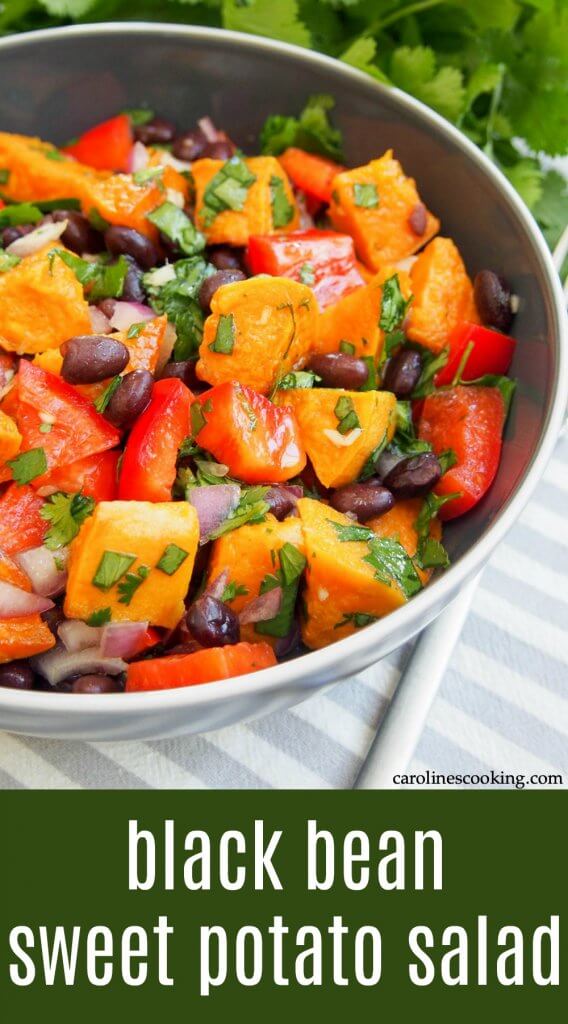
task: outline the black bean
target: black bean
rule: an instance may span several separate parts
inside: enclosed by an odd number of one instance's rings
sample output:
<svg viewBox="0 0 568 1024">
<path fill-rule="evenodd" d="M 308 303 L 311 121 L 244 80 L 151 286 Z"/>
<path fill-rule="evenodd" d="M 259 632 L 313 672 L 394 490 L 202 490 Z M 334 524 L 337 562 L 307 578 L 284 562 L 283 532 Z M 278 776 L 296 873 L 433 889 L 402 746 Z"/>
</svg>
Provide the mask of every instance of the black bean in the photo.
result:
<svg viewBox="0 0 568 1024">
<path fill-rule="evenodd" d="M 397 398 L 406 398 L 410 396 L 416 387 L 422 371 L 422 360 L 420 355 L 417 351 L 410 349 L 403 349 L 389 359 L 383 378 L 382 386 L 385 390 L 393 392 Z"/>
<path fill-rule="evenodd" d="M 29 690 L 33 689 L 35 680 L 35 674 L 27 662 L 23 661 L 14 661 L 0 665 L 0 687 L 22 690 Z"/>
<path fill-rule="evenodd" d="M 233 248 L 221 245 L 216 247 L 212 247 L 208 253 L 208 259 L 218 270 L 243 269 L 243 258 L 244 250 L 240 248 Z"/>
<path fill-rule="evenodd" d="M 129 267 L 125 279 L 121 297 L 123 301 L 146 303 L 146 294 L 142 282 L 142 270 L 134 258 L 128 255 L 124 255 Z"/>
<path fill-rule="evenodd" d="M 98 303 L 98 307 L 100 310 L 109 320 L 113 317 L 116 305 L 116 299 L 112 298 L 107 298 L 102 300 Z"/>
<path fill-rule="evenodd" d="M 88 384 L 98 382 L 119 374 L 128 364 L 130 357 L 129 349 L 120 341 L 103 335 L 87 335 L 73 337 L 62 346 L 63 358 L 61 373 L 64 380 L 72 384 Z"/>
<path fill-rule="evenodd" d="M 105 243 L 109 252 L 115 255 L 129 255 L 144 269 L 151 269 L 158 262 L 158 250 L 151 240 L 134 229 L 122 226 L 113 225 L 104 232 Z"/>
<path fill-rule="evenodd" d="M 417 236 L 423 236 L 427 227 L 427 210 L 423 203 L 419 202 L 414 205 L 414 206 L 408 218 L 408 222 L 411 229 Z"/>
<path fill-rule="evenodd" d="M 219 140 L 207 144 L 202 154 L 203 157 L 219 160 L 226 161 L 232 157 L 235 151 L 234 145 L 228 140 Z"/>
<path fill-rule="evenodd" d="M 65 619 L 63 609 L 57 605 L 54 606 L 41 614 L 41 618 L 45 622 L 52 633 L 57 637 L 58 627 Z"/>
<path fill-rule="evenodd" d="M 513 318 L 513 313 L 511 307 L 511 291 L 507 282 L 500 276 L 489 270 L 481 270 L 474 279 L 474 294 L 476 306 L 481 319 L 484 324 L 497 330 L 505 332 L 509 329 Z"/>
<path fill-rule="evenodd" d="M 129 429 L 146 408 L 151 398 L 154 379 L 151 372 L 139 368 L 124 375 L 120 383 L 112 395 L 104 413 L 105 417 L 116 427 L 122 429 Z"/>
<path fill-rule="evenodd" d="M 394 501 L 393 494 L 376 479 L 373 479 L 365 482 L 348 484 L 333 491 L 330 500 L 332 507 L 345 514 L 349 513 L 355 516 L 359 522 L 363 523 L 372 518 L 383 514 L 393 507 Z"/>
<path fill-rule="evenodd" d="M 139 125 L 134 127 L 134 138 L 145 145 L 162 144 L 168 144 L 174 139 L 175 133 L 175 127 L 173 123 L 164 119 L 158 118 L 154 118 L 144 125 Z"/>
<path fill-rule="evenodd" d="M 119 679 L 115 677 L 111 677 L 106 675 L 90 674 L 75 679 L 72 686 L 72 692 L 78 694 L 103 694 L 120 692 L 123 688 Z"/>
<path fill-rule="evenodd" d="M 415 456 L 408 457 L 398 462 L 390 471 L 383 480 L 384 485 L 398 498 L 406 498 L 417 497 L 427 493 L 435 486 L 442 474 L 442 468 L 436 455 L 432 452 L 426 452 Z"/>
<path fill-rule="evenodd" d="M 347 390 L 356 390 L 365 384 L 368 378 L 368 367 L 363 360 L 354 356 L 341 353 L 330 353 L 312 356 L 308 364 L 307 368 L 321 377 L 324 386 L 335 388 L 343 388 Z"/>
<path fill-rule="evenodd" d="M 162 378 L 176 378 L 182 380 L 191 391 L 204 388 L 204 382 L 198 379 L 195 372 L 197 361 L 196 359 L 181 361 L 174 361 L 166 364 L 161 375 Z"/>
<path fill-rule="evenodd" d="M 28 224 L 5 227 L 1 234 L 2 247 L 6 248 L 15 241 L 34 230 L 37 225 Z"/>
<path fill-rule="evenodd" d="M 235 269 L 229 269 L 225 270 L 219 270 L 204 280 L 199 291 L 199 302 L 203 310 L 207 313 L 210 309 L 211 301 L 215 292 L 224 285 L 240 281 L 246 280 L 246 276 L 241 270 Z"/>
<path fill-rule="evenodd" d="M 240 639 L 240 624 L 237 616 L 227 604 L 211 596 L 205 596 L 198 599 L 192 604 L 187 613 L 186 619 L 189 630 L 195 639 L 204 647 L 212 647 L 236 644 Z"/>
<path fill-rule="evenodd" d="M 191 162 L 202 157 L 205 149 L 208 144 L 206 137 L 200 129 L 196 129 L 175 138 L 173 143 L 172 152 L 175 157 L 183 161 Z"/>
<path fill-rule="evenodd" d="M 100 252 L 104 247 L 104 242 L 100 233 L 93 228 L 86 217 L 77 211 L 61 209 L 53 211 L 52 218 L 54 222 L 60 222 L 67 219 L 67 226 L 61 238 L 62 243 L 72 251 L 78 254 Z"/>
<path fill-rule="evenodd" d="M 265 495 L 265 500 L 268 504 L 270 513 L 277 519 L 281 521 L 291 514 L 296 507 L 298 496 L 286 486 L 282 486 L 272 485 Z"/>
</svg>

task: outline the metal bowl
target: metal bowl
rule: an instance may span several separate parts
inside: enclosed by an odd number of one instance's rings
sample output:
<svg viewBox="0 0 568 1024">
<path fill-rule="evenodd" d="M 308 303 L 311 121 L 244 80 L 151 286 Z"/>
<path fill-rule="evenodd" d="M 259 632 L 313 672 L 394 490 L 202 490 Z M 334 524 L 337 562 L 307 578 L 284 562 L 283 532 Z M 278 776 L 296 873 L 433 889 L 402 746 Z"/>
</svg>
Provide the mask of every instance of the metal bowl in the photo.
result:
<svg viewBox="0 0 568 1024">
<path fill-rule="evenodd" d="M 246 150 L 252 147 L 265 117 L 272 112 L 296 113 L 311 93 L 326 92 L 337 98 L 336 120 L 343 133 L 349 164 L 358 165 L 392 147 L 407 173 L 414 175 L 426 204 L 441 217 L 443 233 L 456 240 L 471 274 L 486 266 L 506 274 L 521 302 L 513 330 L 518 341 L 513 373 L 520 383 L 507 427 L 500 470 L 490 492 L 471 514 L 451 525 L 445 533 L 453 567 L 394 614 L 329 647 L 252 675 L 207 685 L 143 694 L 86 696 L 0 690 L 0 728 L 33 735 L 108 740 L 160 737 L 210 730 L 294 704 L 321 686 L 345 678 L 380 659 L 426 626 L 479 570 L 521 511 L 537 485 L 561 425 L 568 390 L 566 318 L 558 279 L 539 229 L 508 182 L 473 144 L 434 112 L 398 90 L 389 89 L 348 66 L 300 48 L 230 32 L 168 25 L 132 23 L 82 26 L 33 33 L 0 41 L 0 129 L 39 136 L 60 143 L 115 112 L 145 103 L 182 126 L 191 127 L 197 117 L 208 114 Z"/>
</svg>

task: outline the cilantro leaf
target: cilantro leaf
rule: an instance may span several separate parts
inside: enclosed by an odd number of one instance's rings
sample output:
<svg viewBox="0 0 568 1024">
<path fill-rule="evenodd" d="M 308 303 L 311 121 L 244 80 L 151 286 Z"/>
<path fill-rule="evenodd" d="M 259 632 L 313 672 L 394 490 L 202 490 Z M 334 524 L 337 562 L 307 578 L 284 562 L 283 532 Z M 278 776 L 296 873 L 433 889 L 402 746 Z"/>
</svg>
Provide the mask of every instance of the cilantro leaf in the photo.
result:
<svg viewBox="0 0 568 1024">
<path fill-rule="evenodd" d="M 40 511 L 40 516 L 50 524 L 43 543 L 51 550 L 66 546 L 76 537 L 83 522 L 94 512 L 95 502 L 93 498 L 81 493 L 73 493 L 57 492 L 48 498 Z"/>
<path fill-rule="evenodd" d="M 312 95 L 299 117 L 272 115 L 265 121 L 260 133 L 261 150 L 263 154 L 278 155 L 290 147 L 296 147 L 337 160 L 342 160 L 343 156 L 341 132 L 332 125 L 329 119 L 329 113 L 335 105 L 335 100 L 330 95 Z"/>
<path fill-rule="evenodd" d="M 110 263 L 107 256 L 101 256 L 94 260 L 86 260 L 66 250 L 52 249 L 48 257 L 52 260 L 56 257 L 60 258 L 74 273 L 77 279 L 82 285 L 91 303 L 97 302 L 105 298 L 119 298 L 122 293 L 129 265 L 124 256 L 120 255 L 114 263 Z"/>
<path fill-rule="evenodd" d="M 209 536 L 209 540 L 213 540 L 247 523 L 258 523 L 263 521 L 269 511 L 269 506 L 265 499 L 267 493 L 269 489 L 267 486 L 251 486 L 242 488 L 240 501 L 229 517 L 215 530 Z"/>
<path fill-rule="evenodd" d="M 225 162 L 206 187 L 200 212 L 201 221 L 207 228 L 211 225 L 219 214 L 228 210 L 239 211 L 243 210 L 250 188 L 257 180 L 256 175 L 251 172 L 241 156 L 235 155 Z"/>
<path fill-rule="evenodd" d="M 5 464 L 10 467 L 14 481 L 20 485 L 27 484 L 47 471 L 48 467 L 47 460 L 44 449 L 40 447 L 27 450 L 9 461 Z"/>
<path fill-rule="evenodd" d="M 148 220 L 157 227 L 159 231 L 175 244 L 186 256 L 195 256 L 205 248 L 205 239 L 202 233 L 198 231 L 186 213 L 172 202 L 166 201 L 148 215 Z"/>
<path fill-rule="evenodd" d="M 300 19 L 298 0 L 249 0 L 245 3 L 240 0 L 223 0 L 222 6 L 223 20 L 223 27 L 237 31 L 252 33 L 256 35 L 272 37 L 300 46 L 310 47 L 311 41 L 310 34 Z"/>
<path fill-rule="evenodd" d="M 222 593 L 220 600 L 225 603 L 229 603 L 234 600 L 238 596 L 246 596 L 249 592 L 246 586 L 239 584 L 235 581 L 230 581 L 225 587 Z"/>
<path fill-rule="evenodd" d="M 382 293 L 379 325 L 382 330 L 388 333 L 393 332 L 402 322 L 405 316 L 407 310 L 412 300 L 411 299 L 405 300 L 402 293 L 398 276 L 396 273 L 385 281 L 382 287 Z"/>
<path fill-rule="evenodd" d="M 10 226 L 16 226 L 24 224 L 35 224 L 42 219 L 42 213 L 37 205 L 25 202 L 26 203 L 9 204 L 0 209 L 0 229 Z"/>
<path fill-rule="evenodd" d="M 129 606 L 137 590 L 150 574 L 150 567 L 146 565 L 141 565 L 133 572 L 127 572 L 118 584 L 117 588 L 119 595 L 119 603 Z"/>
<path fill-rule="evenodd" d="M 176 329 L 176 340 L 173 356 L 175 360 L 186 360 L 196 354 L 202 339 L 204 319 L 203 311 L 198 301 L 198 295 L 203 281 L 215 271 L 214 267 L 207 263 L 202 257 L 195 256 L 190 258 L 180 260 L 166 268 L 159 268 L 159 272 L 151 271 L 144 275 L 143 282 L 154 311 L 159 314 L 165 314 Z M 169 271 L 169 276 L 160 273 L 165 269 Z"/>
<path fill-rule="evenodd" d="M 270 179 L 269 185 L 270 189 L 273 228 L 279 228 L 284 227 L 290 223 L 294 216 L 294 206 L 290 203 L 286 194 L 284 182 L 282 178 L 274 175 Z"/>
<path fill-rule="evenodd" d="M 281 637 L 286 637 L 291 630 L 300 579 L 307 563 L 305 556 L 300 550 L 287 541 L 278 552 L 279 568 L 276 572 L 265 577 L 260 588 L 260 595 L 278 586 L 282 587 L 282 598 L 279 611 L 273 619 L 255 623 L 255 631 L 260 634 Z"/>
</svg>

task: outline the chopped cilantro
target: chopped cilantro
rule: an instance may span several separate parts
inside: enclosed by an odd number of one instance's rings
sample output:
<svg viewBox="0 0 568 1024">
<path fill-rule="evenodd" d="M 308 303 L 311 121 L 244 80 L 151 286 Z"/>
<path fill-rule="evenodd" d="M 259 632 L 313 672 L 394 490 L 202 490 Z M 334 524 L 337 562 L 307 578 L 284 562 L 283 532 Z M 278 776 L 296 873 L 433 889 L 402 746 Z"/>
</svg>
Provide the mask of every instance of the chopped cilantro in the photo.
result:
<svg viewBox="0 0 568 1024">
<path fill-rule="evenodd" d="M 311 96 L 298 118 L 272 114 L 264 123 L 260 135 L 262 154 L 278 155 L 290 147 L 296 147 L 337 160 L 342 160 L 342 136 L 340 131 L 332 126 L 329 119 L 329 113 L 335 105 L 335 100 L 329 95 L 320 94 Z"/>
<path fill-rule="evenodd" d="M 22 453 L 5 463 L 10 467 L 14 481 L 20 485 L 26 484 L 45 473 L 48 468 L 47 459 L 43 448 L 37 447 Z"/>
<path fill-rule="evenodd" d="M 69 197 L 64 197 L 48 200 L 34 201 L 34 204 L 43 214 L 58 210 L 74 210 L 79 211 L 81 208 L 81 203 L 77 198 Z"/>
<path fill-rule="evenodd" d="M 186 256 L 195 256 L 205 248 L 205 238 L 197 229 L 185 212 L 173 203 L 166 201 L 148 215 L 148 220 L 157 227 L 159 231 L 175 244 Z"/>
<path fill-rule="evenodd" d="M 320 377 L 311 371 L 292 371 L 286 375 L 277 382 L 277 389 L 280 390 L 306 389 L 311 388 L 317 383 L 321 381 Z"/>
<path fill-rule="evenodd" d="M 449 563 L 448 555 L 440 541 L 430 536 L 432 523 L 441 508 L 448 502 L 460 496 L 460 494 L 456 493 L 439 496 L 431 492 L 426 497 L 423 502 L 418 516 L 414 524 L 417 535 L 417 549 L 415 558 L 418 565 L 422 569 L 438 567 L 447 567 Z"/>
<path fill-rule="evenodd" d="M 121 112 L 129 117 L 129 118 L 133 127 L 140 127 L 145 125 L 154 119 L 155 115 L 154 111 L 148 108 L 129 108 Z"/>
<path fill-rule="evenodd" d="M 57 256 L 73 271 L 77 279 L 82 285 L 91 303 L 97 302 L 105 298 L 119 298 L 122 294 L 124 283 L 129 267 L 128 263 L 124 256 L 119 256 L 115 263 L 108 262 L 108 255 L 100 256 L 95 260 L 85 260 L 67 250 L 53 249 L 49 255 L 51 262 Z"/>
<path fill-rule="evenodd" d="M 351 624 L 356 628 L 362 628 L 374 622 L 378 621 L 378 617 L 369 613 L 359 612 L 353 613 L 345 613 L 342 619 L 334 625 L 334 629 L 338 629 L 345 625 Z"/>
<path fill-rule="evenodd" d="M 242 487 L 239 503 L 227 519 L 215 530 L 209 535 L 209 539 L 213 540 L 247 523 L 258 523 L 263 521 L 269 511 L 269 506 L 265 499 L 266 493 L 270 489 L 266 486 Z"/>
<path fill-rule="evenodd" d="M 343 543 L 346 542 L 367 542 L 373 539 L 374 535 L 373 531 L 363 525 L 351 524 L 347 525 L 333 520 L 328 520 L 336 532 L 339 541 Z"/>
<path fill-rule="evenodd" d="M 345 340 L 341 340 L 339 345 L 339 349 L 340 353 L 348 355 L 354 355 L 356 350 L 354 344 L 349 342 Z"/>
<path fill-rule="evenodd" d="M 117 590 L 120 595 L 118 599 L 119 603 L 126 605 L 130 605 L 135 593 L 144 581 L 148 578 L 150 571 L 150 567 L 146 565 L 141 565 L 133 572 L 127 572 L 118 584 Z"/>
<path fill-rule="evenodd" d="M 88 218 L 89 222 L 94 229 L 102 233 L 106 231 L 110 225 L 95 208 L 91 208 L 88 214 Z"/>
<path fill-rule="evenodd" d="M 157 166 L 142 169 L 134 173 L 132 177 L 133 182 L 137 185 L 144 186 L 148 184 L 155 184 L 161 192 L 165 191 L 163 179 L 163 172 L 164 168 L 161 166 Z"/>
<path fill-rule="evenodd" d="M 435 390 L 435 385 L 434 380 L 435 376 L 447 363 L 449 356 L 449 348 L 443 348 L 437 355 L 421 347 L 420 352 L 422 359 L 422 371 L 412 395 L 413 399 L 425 397 Z"/>
<path fill-rule="evenodd" d="M 404 319 L 407 310 L 412 299 L 405 300 L 401 291 L 398 275 L 396 273 L 385 281 L 382 287 L 381 309 L 380 312 L 379 325 L 382 330 L 388 333 L 392 332 L 399 327 Z"/>
<path fill-rule="evenodd" d="M 360 208 L 377 208 L 379 205 L 379 197 L 377 189 L 375 185 L 371 183 L 355 183 L 353 187 L 354 205 Z"/>
<path fill-rule="evenodd" d="M 348 395 L 342 395 L 337 401 L 334 408 L 334 412 L 338 420 L 337 430 L 340 434 L 344 435 L 355 429 L 360 429 L 361 425 L 354 406 L 353 401 Z"/>
<path fill-rule="evenodd" d="M 442 468 L 442 475 L 446 473 L 452 467 L 457 464 L 457 455 L 453 449 L 450 448 L 445 450 L 438 455 L 438 460 Z"/>
<path fill-rule="evenodd" d="M 503 398 L 505 409 L 505 415 L 507 416 L 516 387 L 516 381 L 503 375 L 488 374 L 484 376 L 470 381 L 460 381 L 460 385 L 469 386 L 496 387 L 500 390 Z"/>
<path fill-rule="evenodd" d="M 156 568 L 170 576 L 173 575 L 188 557 L 188 552 L 172 542 L 166 546 L 162 555 L 156 565 Z"/>
<path fill-rule="evenodd" d="M 204 319 L 204 315 L 198 300 L 199 291 L 204 280 L 216 271 L 214 267 L 206 263 L 202 257 L 195 256 L 177 261 L 171 266 L 172 278 L 163 284 L 154 284 L 153 280 L 154 270 L 148 273 L 142 278 L 152 306 L 156 313 L 165 314 L 176 329 L 176 342 L 174 348 L 174 359 L 178 361 L 187 360 L 196 354 L 202 339 Z"/>
<path fill-rule="evenodd" d="M 219 170 L 213 177 L 205 190 L 200 215 L 201 220 L 205 227 L 211 226 L 218 214 L 227 210 L 239 211 L 243 209 L 251 186 L 256 182 L 257 178 L 249 169 L 243 158 L 239 155 L 235 155 L 225 162 Z"/>
<path fill-rule="evenodd" d="M 92 585 L 104 591 L 111 589 L 127 572 L 136 559 L 137 555 L 133 554 L 108 550 L 103 553 L 92 581 Z"/>
<path fill-rule="evenodd" d="M 236 328 L 233 314 L 219 316 L 216 333 L 214 341 L 209 345 L 209 349 L 214 352 L 221 354 L 232 354 L 235 340 Z"/>
<path fill-rule="evenodd" d="M 192 431 L 192 436 L 195 438 L 206 425 L 207 421 L 204 413 L 204 409 L 202 405 L 199 401 L 194 401 L 190 407 L 190 419 Z"/>
<path fill-rule="evenodd" d="M 278 228 L 284 227 L 290 223 L 294 216 L 294 207 L 289 201 L 287 196 L 283 179 L 275 175 L 270 178 L 270 191 L 273 227 Z"/>
<path fill-rule="evenodd" d="M 100 413 L 104 413 L 112 398 L 122 381 L 122 377 L 118 375 L 113 378 L 94 402 L 95 409 Z"/>
<path fill-rule="evenodd" d="M 107 607 L 98 610 L 91 614 L 86 620 L 86 624 L 93 627 L 100 627 L 110 622 L 111 620 L 111 608 Z"/>
<path fill-rule="evenodd" d="M 255 630 L 258 634 L 284 638 L 290 631 L 292 623 L 300 579 L 307 564 L 307 560 L 302 552 L 292 544 L 286 542 L 278 552 L 279 568 L 274 574 L 267 575 L 261 583 L 260 594 L 266 593 L 279 585 L 282 589 L 282 598 L 279 611 L 276 616 L 269 620 L 255 623 Z"/>
<path fill-rule="evenodd" d="M 391 538 L 374 536 L 369 543 L 369 554 L 362 559 L 374 569 L 376 579 L 389 586 L 395 581 L 407 599 L 414 595 L 423 587 L 412 560 L 402 545 L 397 541 Z"/>
<path fill-rule="evenodd" d="M 17 204 L 9 204 L 0 209 L 0 229 L 10 226 L 16 226 L 24 224 L 35 224 L 42 219 L 42 213 L 37 205 L 25 202 Z"/>
<path fill-rule="evenodd" d="M 40 510 L 40 516 L 50 523 L 43 543 L 52 551 L 67 545 L 76 537 L 83 522 L 94 512 L 95 502 L 92 497 L 79 493 L 73 493 L 57 492 L 49 497 Z"/>
<path fill-rule="evenodd" d="M 246 596 L 249 592 L 247 587 L 239 584 L 235 581 L 230 581 L 225 587 L 222 593 L 220 600 L 225 603 L 229 603 L 234 600 L 238 596 Z"/>
<path fill-rule="evenodd" d="M 10 174 L 10 170 L 6 168 L 0 168 L 0 184 L 6 184 L 9 182 Z"/>
<path fill-rule="evenodd" d="M 144 322 L 134 323 L 129 327 L 126 335 L 127 339 L 138 338 L 144 330 L 146 326 L 146 321 L 142 321 Z"/>
</svg>

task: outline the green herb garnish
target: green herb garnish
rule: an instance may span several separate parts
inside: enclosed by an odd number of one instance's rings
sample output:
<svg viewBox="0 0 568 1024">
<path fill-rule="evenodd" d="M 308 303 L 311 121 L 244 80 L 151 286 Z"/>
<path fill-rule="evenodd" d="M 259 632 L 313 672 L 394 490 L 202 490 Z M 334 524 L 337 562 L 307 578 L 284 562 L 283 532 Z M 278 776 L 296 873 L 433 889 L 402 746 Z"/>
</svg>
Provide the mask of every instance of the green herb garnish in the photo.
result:
<svg viewBox="0 0 568 1024">
<path fill-rule="evenodd" d="M 205 248 L 205 238 L 197 229 L 185 212 L 173 203 L 166 201 L 148 215 L 148 220 L 157 227 L 159 231 L 175 244 L 186 256 L 195 256 Z"/>
<path fill-rule="evenodd" d="M 272 215 L 273 227 L 278 228 L 284 227 L 290 223 L 294 216 L 294 207 L 289 201 L 287 196 L 283 179 L 277 176 L 272 176 L 269 183 L 270 191 Z"/>
<path fill-rule="evenodd" d="M 216 333 L 214 341 L 209 345 L 209 349 L 214 352 L 221 354 L 232 354 L 234 346 L 236 330 L 235 320 L 233 314 L 219 316 Z"/>
<path fill-rule="evenodd" d="M 119 552 L 108 550 L 103 553 L 92 581 L 92 585 L 104 591 L 111 589 L 126 574 L 130 567 L 135 561 L 137 556 L 134 554 Z"/>
<path fill-rule="evenodd" d="M 299 279 L 301 283 L 307 286 L 312 286 L 315 282 L 315 270 L 313 264 L 310 262 L 304 262 L 299 269 Z"/>
<path fill-rule="evenodd" d="M 119 256 L 115 263 L 109 262 L 108 256 L 101 256 L 94 260 L 85 260 L 66 250 L 54 249 L 48 254 L 52 265 L 55 257 L 59 257 L 74 273 L 77 279 L 82 285 L 91 303 L 97 302 L 105 298 L 119 298 L 122 293 L 129 265 L 124 256 Z"/>
<path fill-rule="evenodd" d="M 312 388 L 315 384 L 321 381 L 321 378 L 312 371 L 291 371 L 277 382 L 276 390 L 283 390 L 306 389 Z"/>
<path fill-rule="evenodd" d="M 93 612 L 86 620 L 86 624 L 93 627 L 99 627 L 103 626 L 111 621 L 111 607 L 106 607 Z"/>
<path fill-rule="evenodd" d="M 360 429 L 361 425 L 354 406 L 353 401 L 348 395 L 342 395 L 337 401 L 334 410 L 334 412 L 338 420 L 337 430 L 340 434 L 344 435 L 355 429 Z"/>
<path fill-rule="evenodd" d="M 398 274 L 394 274 L 384 282 L 382 288 L 381 311 L 380 309 L 379 327 L 384 331 L 388 333 L 393 332 L 403 321 L 412 299 L 405 300 L 401 292 Z"/>
<path fill-rule="evenodd" d="M 133 572 L 127 572 L 123 579 L 119 582 L 117 588 L 119 595 L 118 601 L 123 604 L 129 606 L 136 592 L 141 585 L 147 578 L 150 572 L 150 567 L 146 565 L 141 565 Z"/>
<path fill-rule="evenodd" d="M 287 541 L 278 552 L 279 562 L 279 568 L 276 572 L 265 577 L 261 584 L 260 594 L 264 594 L 278 586 L 282 587 L 282 598 L 279 611 L 276 616 L 269 620 L 255 623 L 255 630 L 258 634 L 284 638 L 290 631 L 292 623 L 300 578 L 308 562 L 302 552 Z"/>
<path fill-rule="evenodd" d="M 204 226 L 209 227 L 220 213 L 228 210 L 239 211 L 243 209 L 251 186 L 257 181 L 256 176 L 250 170 L 241 156 L 235 155 L 225 162 L 209 183 L 204 193 L 200 216 Z"/>
<path fill-rule="evenodd" d="M 122 382 L 122 377 L 117 374 L 109 383 L 95 401 L 94 404 L 96 411 L 103 414 L 109 404 L 112 397 Z"/>
<path fill-rule="evenodd" d="M 188 557 L 188 552 L 173 543 L 168 544 L 156 565 L 156 568 L 170 576 L 174 574 Z"/>
<path fill-rule="evenodd" d="M 20 485 L 26 484 L 38 477 L 47 472 L 48 466 L 46 455 L 43 448 L 37 447 L 22 453 L 6 463 L 11 469 L 14 481 Z"/>
<path fill-rule="evenodd" d="M 375 185 L 370 183 L 360 184 L 356 182 L 353 186 L 354 205 L 361 208 L 377 208 L 379 205 L 379 198 L 377 189 Z"/>
<path fill-rule="evenodd" d="M 58 492 L 49 496 L 40 511 L 40 516 L 50 524 L 43 542 L 51 551 L 68 545 L 77 535 L 83 522 L 94 512 L 95 502 L 92 497 L 79 493 L 72 493 Z"/>
</svg>

